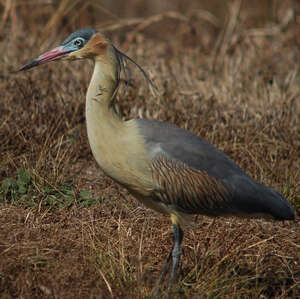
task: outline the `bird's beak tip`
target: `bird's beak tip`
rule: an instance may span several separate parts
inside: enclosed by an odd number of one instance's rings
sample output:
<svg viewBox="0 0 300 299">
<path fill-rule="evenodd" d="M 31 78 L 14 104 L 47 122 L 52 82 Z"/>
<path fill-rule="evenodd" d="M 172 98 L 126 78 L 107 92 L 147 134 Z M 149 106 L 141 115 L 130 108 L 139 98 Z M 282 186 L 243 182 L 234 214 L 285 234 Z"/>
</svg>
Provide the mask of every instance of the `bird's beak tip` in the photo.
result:
<svg viewBox="0 0 300 299">
<path fill-rule="evenodd" d="M 29 62 L 24 65 L 19 69 L 16 72 L 24 71 L 39 65 L 40 64 L 38 59 L 33 59 L 33 60 Z"/>
</svg>

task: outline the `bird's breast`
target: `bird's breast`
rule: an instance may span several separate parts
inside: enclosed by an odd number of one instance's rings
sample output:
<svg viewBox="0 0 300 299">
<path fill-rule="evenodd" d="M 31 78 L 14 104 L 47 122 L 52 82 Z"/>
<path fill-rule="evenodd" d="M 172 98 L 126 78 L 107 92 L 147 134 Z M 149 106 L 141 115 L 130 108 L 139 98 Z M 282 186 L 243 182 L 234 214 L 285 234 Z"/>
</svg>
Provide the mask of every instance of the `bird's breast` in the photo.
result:
<svg viewBox="0 0 300 299">
<path fill-rule="evenodd" d="M 146 196 L 150 194 L 153 188 L 151 170 L 149 166 L 149 161 L 143 141 L 136 128 L 133 122 L 125 122 L 119 119 L 116 119 L 116 115 L 112 115 L 106 120 L 106 115 L 101 117 L 93 116 L 87 117 L 87 127 L 89 143 L 93 154 L 98 164 L 107 175 L 133 192 Z M 94 113 L 96 111 L 89 111 L 90 113 Z"/>
</svg>

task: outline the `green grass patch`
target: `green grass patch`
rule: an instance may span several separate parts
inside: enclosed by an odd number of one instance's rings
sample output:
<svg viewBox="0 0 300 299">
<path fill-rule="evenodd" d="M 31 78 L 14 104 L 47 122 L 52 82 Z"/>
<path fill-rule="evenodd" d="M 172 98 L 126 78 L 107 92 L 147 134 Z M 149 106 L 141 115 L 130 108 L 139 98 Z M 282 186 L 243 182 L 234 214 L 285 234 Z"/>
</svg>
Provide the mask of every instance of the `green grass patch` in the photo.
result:
<svg viewBox="0 0 300 299">
<path fill-rule="evenodd" d="M 54 186 L 41 181 L 29 171 L 23 168 L 18 168 L 16 178 L 12 177 L 8 177 L 2 180 L 0 184 L 0 203 L 7 203 L 24 207 L 32 207 L 38 204 L 43 207 L 51 207 L 62 208 L 71 207 L 76 204 L 82 207 L 89 207 L 95 204 L 99 201 L 99 198 L 93 196 L 92 192 L 89 190 L 82 190 L 78 191 L 72 182 L 61 184 Z"/>
</svg>

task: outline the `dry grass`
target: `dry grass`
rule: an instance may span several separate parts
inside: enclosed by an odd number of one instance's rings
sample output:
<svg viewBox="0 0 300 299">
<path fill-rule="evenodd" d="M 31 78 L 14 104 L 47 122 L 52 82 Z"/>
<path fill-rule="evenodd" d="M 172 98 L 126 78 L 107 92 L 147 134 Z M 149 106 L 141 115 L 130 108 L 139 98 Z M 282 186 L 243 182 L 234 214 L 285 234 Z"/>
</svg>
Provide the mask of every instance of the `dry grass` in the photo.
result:
<svg viewBox="0 0 300 299">
<path fill-rule="evenodd" d="M 52 64 L 21 74 L 10 74 L 25 62 L 58 43 L 75 29 L 86 26 L 103 28 L 118 46 L 145 68 L 162 93 L 161 98 L 153 98 L 140 75 L 135 74 L 126 94 L 120 93 L 118 100 L 119 111 L 127 118 L 142 116 L 172 122 L 201 136 L 220 148 L 257 180 L 282 192 L 294 206 L 298 215 L 296 221 L 283 223 L 249 220 L 197 217 L 195 228 L 186 230 L 184 242 L 184 254 L 179 281 L 173 296 L 184 298 L 295 298 L 300 296 L 300 122 L 299 23 L 300 7 L 298 1 L 213 1 L 205 5 L 198 1 L 154 1 L 113 1 L 106 8 L 95 1 L 66 0 L 62 1 L 0 1 L 0 64 L 0 89 L 1 93 L 0 122 L 0 285 L 0 298 L 113 298 L 147 297 L 154 285 L 171 244 L 171 232 L 169 220 L 141 206 L 127 192 L 102 174 L 91 155 L 86 136 L 84 113 L 84 95 L 88 84 L 92 66 L 84 62 Z"/>
</svg>

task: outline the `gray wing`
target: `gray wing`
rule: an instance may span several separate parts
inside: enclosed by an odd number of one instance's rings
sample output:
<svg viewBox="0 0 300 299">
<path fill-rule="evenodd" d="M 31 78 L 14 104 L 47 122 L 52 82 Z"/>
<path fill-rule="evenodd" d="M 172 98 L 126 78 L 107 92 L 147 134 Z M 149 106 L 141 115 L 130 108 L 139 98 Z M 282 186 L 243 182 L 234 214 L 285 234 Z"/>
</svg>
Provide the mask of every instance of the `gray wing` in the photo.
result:
<svg viewBox="0 0 300 299">
<path fill-rule="evenodd" d="M 226 155 L 215 147 L 198 136 L 168 123 L 144 119 L 136 119 L 136 123 L 145 141 L 148 154 L 152 162 L 153 176 L 162 187 L 160 197 L 165 203 L 175 205 L 180 210 L 187 213 L 201 213 L 211 215 L 234 214 L 268 214 L 278 219 L 293 219 L 294 215 L 291 205 L 281 194 L 253 180 Z"/>
</svg>

